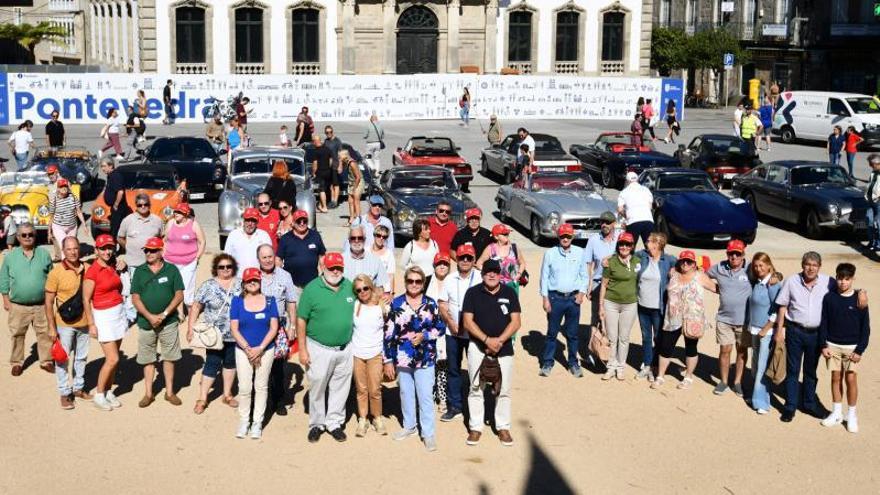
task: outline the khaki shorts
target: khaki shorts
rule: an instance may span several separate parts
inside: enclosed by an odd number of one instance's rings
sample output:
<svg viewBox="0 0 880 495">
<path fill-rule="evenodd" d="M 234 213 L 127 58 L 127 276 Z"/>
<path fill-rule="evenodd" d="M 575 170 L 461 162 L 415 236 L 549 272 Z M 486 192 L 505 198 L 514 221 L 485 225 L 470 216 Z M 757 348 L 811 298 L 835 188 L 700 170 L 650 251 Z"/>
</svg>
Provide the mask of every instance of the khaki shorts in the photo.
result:
<svg viewBox="0 0 880 495">
<path fill-rule="evenodd" d="M 854 352 L 854 351 L 831 344 L 828 344 L 828 349 L 831 353 L 831 357 L 826 359 L 826 366 L 828 370 L 832 371 L 857 372 L 857 363 L 850 360 L 851 356 Z"/>
<path fill-rule="evenodd" d="M 749 333 L 744 325 L 733 325 L 716 320 L 716 342 L 720 345 L 736 345 L 742 348 L 751 346 L 751 334 Z"/>
<path fill-rule="evenodd" d="M 138 327 L 138 346 L 137 363 L 141 365 L 151 364 L 156 363 L 158 346 L 161 345 L 162 353 L 161 352 L 162 361 L 174 362 L 182 358 L 181 352 L 180 339 L 178 329 L 178 323 L 176 322 L 157 330 L 145 330 Z"/>
</svg>

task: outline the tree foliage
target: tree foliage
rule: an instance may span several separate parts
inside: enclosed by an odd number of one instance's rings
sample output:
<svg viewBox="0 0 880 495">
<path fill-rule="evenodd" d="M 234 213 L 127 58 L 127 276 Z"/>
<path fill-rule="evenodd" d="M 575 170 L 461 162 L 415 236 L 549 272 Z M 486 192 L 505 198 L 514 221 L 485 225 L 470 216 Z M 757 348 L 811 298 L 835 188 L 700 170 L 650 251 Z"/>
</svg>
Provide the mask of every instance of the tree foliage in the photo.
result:
<svg viewBox="0 0 880 495">
<path fill-rule="evenodd" d="M 44 41 L 58 41 L 67 35 L 67 30 L 62 27 L 53 25 L 45 21 L 35 25 L 25 23 L 20 25 L 10 24 L 0 24 L 0 39 L 6 39 L 16 41 L 24 47 L 33 55 L 38 44 Z"/>
<path fill-rule="evenodd" d="M 663 27 L 652 30 L 651 59 L 651 67 L 657 70 L 661 76 L 666 76 L 670 75 L 671 71 L 686 68 L 688 64 L 687 50 L 688 51 L 689 38 L 683 30 L 679 29 Z"/>
<path fill-rule="evenodd" d="M 738 66 L 748 62 L 748 53 L 741 45 L 735 33 L 728 29 L 721 27 L 709 30 L 699 31 L 692 36 L 686 35 L 684 31 L 679 29 L 661 27 L 653 30 L 652 37 L 651 66 L 664 76 L 677 69 L 713 69 L 717 71 L 723 70 L 723 57 L 725 53 L 733 53 Z"/>
</svg>

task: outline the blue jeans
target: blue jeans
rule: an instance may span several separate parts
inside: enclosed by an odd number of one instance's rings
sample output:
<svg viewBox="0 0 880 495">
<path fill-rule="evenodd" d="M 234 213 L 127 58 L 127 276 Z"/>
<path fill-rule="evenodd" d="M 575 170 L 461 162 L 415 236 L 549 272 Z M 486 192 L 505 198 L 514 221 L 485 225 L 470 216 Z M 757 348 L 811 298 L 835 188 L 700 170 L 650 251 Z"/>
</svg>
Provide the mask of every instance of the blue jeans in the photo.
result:
<svg viewBox="0 0 880 495">
<path fill-rule="evenodd" d="M 829 160 L 830 164 L 835 165 L 839 165 L 840 156 L 840 152 L 830 152 L 829 155 Z"/>
<path fill-rule="evenodd" d="M 876 241 L 880 240 L 880 203 L 869 203 L 869 207 L 867 211 L 866 219 L 869 232 L 869 237 L 871 241 Z"/>
<path fill-rule="evenodd" d="M 165 119 L 170 123 L 174 123 L 175 117 L 174 108 L 173 103 L 165 103 L 164 106 Z"/>
<path fill-rule="evenodd" d="M 68 363 L 56 363 L 55 370 L 59 395 L 64 396 L 84 389 L 84 377 L 89 348 L 90 338 L 86 328 L 79 329 L 63 326 L 57 326 L 57 333 L 62 346 L 68 355 L 68 361 L 73 360 L 73 386 L 69 385 L 69 380 L 67 367 Z"/>
<path fill-rule="evenodd" d="M 643 355 L 643 365 L 646 367 L 653 365 L 655 360 L 654 353 L 654 340 L 662 328 L 662 317 L 659 309 L 647 308 L 640 305 L 637 308 L 637 312 L 642 335 Z"/>
<path fill-rule="evenodd" d="M 462 373 L 461 364 L 466 352 L 469 340 L 450 335 L 446 335 L 447 357 L 447 410 L 462 411 L 464 399 L 462 389 Z"/>
<path fill-rule="evenodd" d="M 575 300 L 576 295 L 564 297 L 551 290 L 548 296 L 550 301 L 551 311 L 547 314 L 548 326 L 541 362 L 541 367 L 553 367 L 557 341 L 557 335 L 562 327 L 566 339 L 569 369 L 578 366 L 577 354 L 578 348 L 578 327 L 580 316 L 580 307 Z"/>
<path fill-rule="evenodd" d="M 23 153 L 14 153 L 14 157 L 17 165 L 17 170 L 21 170 L 26 167 L 29 154 L 28 155 L 28 151 Z"/>
<path fill-rule="evenodd" d="M 771 382 L 766 375 L 766 370 L 770 355 L 770 348 L 772 340 L 772 333 L 769 333 L 763 337 L 756 335 L 752 335 L 753 360 L 752 363 L 752 373 L 754 380 L 754 385 L 752 395 L 752 408 L 757 409 L 770 410 L 770 392 Z"/>
<path fill-rule="evenodd" d="M 417 425 L 416 409 L 418 405 L 418 425 L 421 429 L 421 438 L 433 438 L 435 433 L 434 417 L 433 390 L 435 375 L 434 365 L 426 368 L 410 368 L 398 367 L 397 371 L 401 398 L 401 408 L 403 416 L 403 428 L 410 431 L 415 430 Z"/>
<path fill-rule="evenodd" d="M 469 122 L 469 110 L 470 104 L 466 104 L 460 108 L 460 117 L 462 121 L 466 124 L 470 123 Z"/>
<path fill-rule="evenodd" d="M 221 373 L 222 369 L 236 370 L 235 353 L 236 343 L 224 341 L 223 348 L 218 350 L 210 349 L 206 350 L 206 355 L 202 371 L 202 376 L 216 379 Z"/>
<path fill-rule="evenodd" d="M 856 152 L 847 152 L 846 155 L 848 170 L 848 171 L 851 177 L 853 175 L 854 163 L 856 156 Z"/>
<path fill-rule="evenodd" d="M 818 337 L 816 332 L 808 333 L 797 327 L 787 326 L 785 339 L 786 347 L 786 373 L 785 386 L 786 394 L 785 411 L 794 413 L 800 405 L 803 409 L 810 410 L 818 407 L 818 400 L 816 394 L 817 379 L 816 372 L 819 360 L 820 352 L 818 348 Z M 799 378 L 803 361 L 803 385 L 799 385 Z"/>
</svg>

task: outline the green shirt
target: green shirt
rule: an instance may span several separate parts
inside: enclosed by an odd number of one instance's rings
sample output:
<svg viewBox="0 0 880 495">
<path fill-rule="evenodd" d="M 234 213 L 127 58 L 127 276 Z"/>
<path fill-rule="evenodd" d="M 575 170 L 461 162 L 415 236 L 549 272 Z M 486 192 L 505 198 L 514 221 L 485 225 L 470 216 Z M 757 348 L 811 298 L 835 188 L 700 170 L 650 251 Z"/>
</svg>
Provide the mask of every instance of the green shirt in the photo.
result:
<svg viewBox="0 0 880 495">
<path fill-rule="evenodd" d="M 320 275 L 305 286 L 300 297 L 296 315 L 307 322 L 306 329 L 307 336 L 325 346 L 341 346 L 350 343 L 353 329 L 354 296 L 352 282 L 344 278 L 336 291 L 329 287 Z"/>
<path fill-rule="evenodd" d="M 52 267 L 52 260 L 47 250 L 35 247 L 32 256 L 28 258 L 21 247 L 16 247 L 7 254 L 0 269 L 0 294 L 8 295 L 12 303 L 31 305 L 44 302 L 45 298 L 45 286 L 48 274 Z"/>
<path fill-rule="evenodd" d="M 175 297 L 176 291 L 184 291 L 184 284 L 178 269 L 172 263 L 164 262 L 162 268 L 155 274 L 146 263 L 137 267 L 131 280 L 131 295 L 138 294 L 147 311 L 153 314 L 161 314 Z M 137 318 L 137 323 L 140 328 L 151 331 L 152 326 L 144 316 L 138 313 Z M 162 327 L 178 322 L 177 311 L 171 311 L 163 322 Z"/>
<path fill-rule="evenodd" d="M 637 278 L 639 267 L 639 259 L 634 256 L 630 258 L 629 266 L 622 263 L 617 255 L 613 255 L 609 258 L 608 267 L 603 270 L 603 279 L 608 279 L 605 295 L 605 299 L 615 303 L 624 304 L 636 303 L 638 301 L 637 290 Z"/>
</svg>

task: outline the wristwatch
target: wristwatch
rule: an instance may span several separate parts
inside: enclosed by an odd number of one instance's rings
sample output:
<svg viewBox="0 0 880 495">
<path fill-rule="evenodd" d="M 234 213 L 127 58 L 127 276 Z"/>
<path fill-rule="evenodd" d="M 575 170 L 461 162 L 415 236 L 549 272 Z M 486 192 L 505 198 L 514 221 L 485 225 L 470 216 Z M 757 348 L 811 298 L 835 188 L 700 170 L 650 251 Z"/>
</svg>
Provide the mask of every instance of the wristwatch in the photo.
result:
<svg viewBox="0 0 880 495">
<path fill-rule="evenodd" d="M 164 319 L 168 317 L 168 313 L 167 311 L 163 311 L 161 314 L 161 315 L 163 318 Z"/>
</svg>

